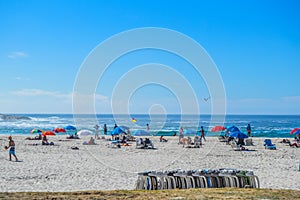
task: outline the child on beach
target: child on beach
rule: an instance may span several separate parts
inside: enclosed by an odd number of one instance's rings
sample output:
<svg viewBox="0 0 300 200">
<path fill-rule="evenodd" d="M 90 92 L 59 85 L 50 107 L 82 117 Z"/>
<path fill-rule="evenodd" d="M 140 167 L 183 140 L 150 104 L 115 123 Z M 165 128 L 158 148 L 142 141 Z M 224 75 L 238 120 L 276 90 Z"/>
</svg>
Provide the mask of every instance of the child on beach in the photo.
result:
<svg viewBox="0 0 300 200">
<path fill-rule="evenodd" d="M 14 141 L 13 141 L 11 136 L 8 137 L 9 141 L 8 147 L 7 145 L 5 148 L 5 149 L 9 149 L 9 161 L 11 161 L 11 156 L 12 154 L 15 158 L 17 163 L 18 160 L 16 155 L 15 154 L 15 145 Z"/>
</svg>

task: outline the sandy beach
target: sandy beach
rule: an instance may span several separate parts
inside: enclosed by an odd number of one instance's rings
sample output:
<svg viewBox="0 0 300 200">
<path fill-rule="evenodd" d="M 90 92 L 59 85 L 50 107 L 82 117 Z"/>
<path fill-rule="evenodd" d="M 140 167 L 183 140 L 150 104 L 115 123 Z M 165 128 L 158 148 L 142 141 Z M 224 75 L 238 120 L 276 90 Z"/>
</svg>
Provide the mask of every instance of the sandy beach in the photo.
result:
<svg viewBox="0 0 300 200">
<path fill-rule="evenodd" d="M 188 169 L 204 169 L 233 168 L 249 170 L 253 170 L 255 175 L 259 177 L 261 188 L 284 189 L 289 189 L 300 190 L 300 172 L 298 168 L 300 157 L 300 148 L 293 148 L 284 143 L 279 143 L 282 139 L 272 139 L 272 142 L 277 145 L 277 150 L 268 150 L 264 148 L 263 143 L 264 138 L 253 138 L 254 142 L 254 146 L 246 146 L 251 151 L 234 151 L 231 146 L 219 141 L 216 137 L 208 137 L 201 148 L 183 148 L 182 145 L 178 145 L 178 137 L 167 137 L 168 141 L 165 143 L 159 142 L 159 137 L 152 137 L 156 150 L 136 149 L 134 141 L 131 146 L 117 148 L 110 148 L 110 142 L 104 139 L 96 140 L 97 145 L 83 145 L 83 141 L 88 141 L 89 137 L 84 137 L 78 140 L 67 140 L 65 136 L 49 136 L 47 140 L 55 142 L 55 146 L 42 146 L 41 141 L 33 140 L 25 140 L 26 136 L 13 136 L 16 146 L 16 154 L 21 162 L 8 161 L 8 151 L 3 148 L 9 143 L 6 135 L 0 135 L 0 141 L 1 151 L 0 155 L 1 165 L 0 187 L 2 192 L 31 191 L 66 191 L 99 190 L 134 189 L 135 183 L 137 179 L 137 172 L 149 170 Z M 72 150 L 76 146 L 80 150 Z"/>
</svg>

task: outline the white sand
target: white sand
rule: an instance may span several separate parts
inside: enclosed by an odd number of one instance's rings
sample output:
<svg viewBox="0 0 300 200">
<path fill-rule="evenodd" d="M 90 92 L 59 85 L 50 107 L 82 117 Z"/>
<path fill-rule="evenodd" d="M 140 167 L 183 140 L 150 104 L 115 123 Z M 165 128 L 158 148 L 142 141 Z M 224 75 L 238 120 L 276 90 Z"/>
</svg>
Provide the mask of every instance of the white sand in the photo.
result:
<svg viewBox="0 0 300 200">
<path fill-rule="evenodd" d="M 133 189 L 137 178 L 136 172 L 148 170 L 186 169 L 204 169 L 233 168 L 251 170 L 259 177 L 262 188 L 285 189 L 300 189 L 300 171 L 298 171 L 298 166 L 300 158 L 300 148 L 292 148 L 284 144 L 279 143 L 280 139 L 271 139 L 277 145 L 277 150 L 265 150 L 263 144 L 263 138 L 254 138 L 255 146 L 246 147 L 257 151 L 234 151 L 229 145 L 219 142 L 217 138 L 207 138 L 207 142 L 204 142 L 203 148 L 198 149 L 182 148 L 182 145 L 177 144 L 178 140 L 177 137 L 169 137 L 169 142 L 165 143 L 160 143 L 158 137 L 152 138 L 157 150 L 135 149 L 135 143 L 130 147 L 123 147 L 119 149 L 110 148 L 106 145 L 110 142 L 103 140 L 97 140 L 98 145 L 82 145 L 83 141 L 88 141 L 88 137 L 79 140 L 59 141 L 60 140 L 65 140 L 65 136 L 55 136 L 49 137 L 49 141 L 54 141 L 57 146 L 42 146 L 40 141 L 36 141 L 24 140 L 25 136 L 12 136 L 16 144 L 16 153 L 21 162 L 8 161 L 8 151 L 4 150 L 4 146 L 8 144 L 7 136 L 0 136 L 0 158 L 1 162 L 0 169 L 0 186 L 1 192 L 24 191 L 67 191 L 90 190 L 100 190 Z M 71 146 L 77 146 L 80 150 L 72 150 Z M 36 147 L 29 144 L 39 143 Z"/>
</svg>

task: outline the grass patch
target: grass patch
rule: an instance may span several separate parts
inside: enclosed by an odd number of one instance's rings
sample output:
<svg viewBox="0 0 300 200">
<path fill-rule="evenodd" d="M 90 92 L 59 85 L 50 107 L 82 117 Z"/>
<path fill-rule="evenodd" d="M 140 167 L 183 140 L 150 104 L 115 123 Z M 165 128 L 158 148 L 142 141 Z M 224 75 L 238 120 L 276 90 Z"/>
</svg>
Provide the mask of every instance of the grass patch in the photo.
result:
<svg viewBox="0 0 300 200">
<path fill-rule="evenodd" d="M 300 190 L 284 190 L 262 189 L 249 189 L 227 188 L 221 188 L 219 189 L 197 189 L 181 190 L 177 189 L 173 190 L 160 190 L 154 191 L 132 190 L 125 190 L 103 191 L 89 191 L 67 192 L 14 192 L 10 193 L 4 192 L 0 193 L 0 199 L 12 199 L 10 200 L 19 199 L 58 199 L 56 200 L 63 199 L 114 199 L 138 199 L 142 200 L 150 199 L 157 199 L 161 200 L 166 199 L 172 200 L 189 199 L 256 199 L 260 200 L 273 199 L 300 199 Z"/>
</svg>

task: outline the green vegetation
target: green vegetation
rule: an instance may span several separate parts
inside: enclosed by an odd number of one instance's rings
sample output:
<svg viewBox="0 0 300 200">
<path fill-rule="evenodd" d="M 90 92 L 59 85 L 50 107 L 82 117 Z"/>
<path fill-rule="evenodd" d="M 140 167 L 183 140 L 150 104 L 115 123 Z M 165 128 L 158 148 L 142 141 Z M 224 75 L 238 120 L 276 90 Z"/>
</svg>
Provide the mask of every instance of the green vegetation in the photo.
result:
<svg viewBox="0 0 300 200">
<path fill-rule="evenodd" d="M 174 200 L 185 199 L 262 199 L 295 199 L 293 200 L 300 199 L 300 190 L 284 190 L 262 189 L 248 189 L 226 188 L 220 189 L 207 189 L 171 190 L 145 191 L 139 190 L 126 190 L 104 191 L 89 191 L 67 192 L 26 192 L 0 193 L 0 199 L 144 199 L 157 199 L 161 200 L 166 199 Z"/>
</svg>

